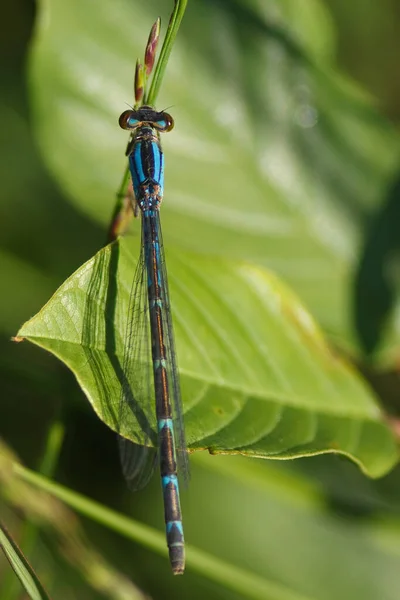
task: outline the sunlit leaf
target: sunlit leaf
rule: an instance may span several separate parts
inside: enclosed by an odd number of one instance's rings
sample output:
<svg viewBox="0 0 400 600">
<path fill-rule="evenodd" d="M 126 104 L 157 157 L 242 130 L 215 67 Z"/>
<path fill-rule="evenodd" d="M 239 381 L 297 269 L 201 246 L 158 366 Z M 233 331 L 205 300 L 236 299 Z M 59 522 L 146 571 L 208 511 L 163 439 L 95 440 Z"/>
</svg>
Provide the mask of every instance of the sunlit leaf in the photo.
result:
<svg viewBox="0 0 400 600">
<path fill-rule="evenodd" d="M 372 476 L 381 475 L 393 465 L 397 458 L 395 442 L 371 393 L 356 373 L 327 346 L 310 316 L 292 293 L 272 274 L 251 264 L 201 256 L 170 248 L 168 252 L 171 292 L 185 409 L 185 423 L 189 446 L 193 449 L 207 448 L 214 452 L 235 452 L 258 457 L 289 458 L 328 452 L 339 452 L 350 457 Z M 134 416 L 122 424 L 118 423 L 118 403 L 121 396 L 123 354 L 131 281 L 136 264 L 129 241 L 120 241 L 101 251 L 67 280 L 38 314 L 21 328 L 18 334 L 54 353 L 72 369 L 96 412 L 109 426 L 136 442 L 144 442 L 141 428 Z"/>
</svg>

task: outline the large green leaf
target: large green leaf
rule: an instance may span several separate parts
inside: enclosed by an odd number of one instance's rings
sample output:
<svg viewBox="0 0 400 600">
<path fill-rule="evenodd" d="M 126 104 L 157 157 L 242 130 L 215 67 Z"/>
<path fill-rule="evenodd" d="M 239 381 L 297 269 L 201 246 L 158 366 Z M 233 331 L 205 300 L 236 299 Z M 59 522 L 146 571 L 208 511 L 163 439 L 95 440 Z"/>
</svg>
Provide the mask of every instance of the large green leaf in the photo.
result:
<svg viewBox="0 0 400 600">
<path fill-rule="evenodd" d="M 172 56 L 158 106 L 172 106 L 177 128 L 164 138 L 167 162 L 165 207 L 163 211 L 166 240 L 186 249 L 238 260 L 245 259 L 270 268 L 289 282 L 336 344 L 357 355 L 360 351 L 353 323 L 353 283 L 360 247 L 371 216 L 381 206 L 397 159 L 398 137 L 373 108 L 371 101 L 333 71 L 331 61 L 333 35 L 327 15 L 317 0 L 273 0 L 263 4 L 238 0 L 221 2 L 191 0 Z M 132 100 L 133 67 L 136 55 L 141 55 L 151 23 L 160 12 L 165 21 L 173 4 L 155 0 L 151 2 L 75 0 L 47 0 L 35 41 L 30 73 L 36 131 L 42 152 L 54 175 L 80 209 L 105 224 L 111 213 L 111 204 L 123 170 L 126 134 L 117 127 L 118 116 Z M 383 338 L 378 354 L 381 360 L 393 362 L 397 353 L 400 321 Z"/>
<path fill-rule="evenodd" d="M 371 393 L 356 373 L 329 349 L 309 315 L 289 290 L 272 274 L 251 264 L 201 256 L 170 248 L 168 252 L 171 292 L 185 409 L 185 423 L 189 448 L 208 448 L 213 452 L 235 452 L 258 457 L 289 458 L 328 452 L 338 452 L 350 457 L 373 477 L 388 471 L 397 459 L 397 451 L 391 431 L 385 426 Z M 18 335 L 28 339 L 55 354 L 71 368 L 97 413 L 108 425 L 136 442 L 143 442 L 142 432 L 134 417 L 118 424 L 118 404 L 121 394 L 123 357 L 132 274 L 137 266 L 127 240 L 111 245 L 101 251 L 64 283 L 38 315 L 23 326 Z"/>
</svg>

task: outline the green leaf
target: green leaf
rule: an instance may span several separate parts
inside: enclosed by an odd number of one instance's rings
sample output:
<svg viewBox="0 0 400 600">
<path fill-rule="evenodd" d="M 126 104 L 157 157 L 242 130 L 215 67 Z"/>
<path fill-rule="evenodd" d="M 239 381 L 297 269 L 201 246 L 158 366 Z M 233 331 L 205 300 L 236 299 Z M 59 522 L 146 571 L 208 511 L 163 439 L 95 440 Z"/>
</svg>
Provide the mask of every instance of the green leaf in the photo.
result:
<svg viewBox="0 0 400 600">
<path fill-rule="evenodd" d="M 15 573 L 29 596 L 33 600 L 49 600 L 49 597 L 45 591 L 35 573 L 25 557 L 14 541 L 4 525 L 0 524 L 0 546 Z"/>
<path fill-rule="evenodd" d="M 184 18 L 161 90 L 160 107 L 173 105 L 176 128 L 163 138 L 166 160 L 166 188 L 163 215 L 166 240 L 181 248 L 239 261 L 244 259 L 272 269 L 290 284 L 336 345 L 358 356 L 361 352 L 353 323 L 353 291 L 360 250 L 372 216 L 380 209 L 398 160 L 399 136 L 377 112 L 369 98 L 333 70 L 333 37 L 329 19 L 318 0 L 303 0 L 300 11 L 297 0 L 273 0 L 264 4 L 237 0 L 225 3 L 191 0 Z M 110 218 L 114 196 L 124 169 L 126 136 L 117 126 L 118 116 L 132 100 L 135 58 L 142 55 L 149 28 L 159 12 L 165 25 L 172 5 L 160 1 L 146 3 L 123 0 L 110 2 L 47 0 L 37 32 L 29 71 L 37 139 L 50 170 L 79 209 L 105 225 Z M 400 321 L 393 319 L 376 353 L 381 362 L 394 365 L 400 336 Z"/>
<path fill-rule="evenodd" d="M 338 452 L 350 457 L 370 476 L 381 476 L 397 461 L 397 451 L 392 434 L 383 421 L 372 394 L 356 373 L 329 349 L 310 316 L 292 293 L 274 275 L 254 265 L 185 253 L 170 247 L 168 253 L 171 295 L 184 402 L 187 439 L 191 449 L 207 448 L 214 452 L 233 452 L 252 456 L 284 459 L 328 452 Z M 124 239 L 103 249 L 64 283 L 40 312 L 22 327 L 18 334 L 55 354 L 71 368 L 99 417 L 112 428 L 139 444 L 144 441 L 141 429 L 135 419 L 118 424 L 118 402 L 121 396 L 123 353 L 132 276 L 135 270 L 138 248 Z"/>
</svg>

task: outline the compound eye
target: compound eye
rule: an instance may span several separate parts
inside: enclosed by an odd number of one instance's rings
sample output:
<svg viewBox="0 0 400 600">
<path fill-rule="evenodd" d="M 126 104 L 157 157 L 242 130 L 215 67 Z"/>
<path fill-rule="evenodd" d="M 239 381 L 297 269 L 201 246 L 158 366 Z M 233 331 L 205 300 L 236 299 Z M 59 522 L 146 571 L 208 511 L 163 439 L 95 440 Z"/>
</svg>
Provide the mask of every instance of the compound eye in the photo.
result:
<svg viewBox="0 0 400 600">
<path fill-rule="evenodd" d="M 167 132 L 172 130 L 174 126 L 174 121 L 172 117 L 167 113 L 160 113 L 160 118 L 153 122 L 153 125 L 158 131 L 163 132 Z"/>
<path fill-rule="evenodd" d="M 138 119 L 138 115 L 136 111 L 128 110 L 123 112 L 119 118 L 119 124 L 122 129 L 127 130 L 134 130 L 140 125 L 141 121 Z"/>
</svg>

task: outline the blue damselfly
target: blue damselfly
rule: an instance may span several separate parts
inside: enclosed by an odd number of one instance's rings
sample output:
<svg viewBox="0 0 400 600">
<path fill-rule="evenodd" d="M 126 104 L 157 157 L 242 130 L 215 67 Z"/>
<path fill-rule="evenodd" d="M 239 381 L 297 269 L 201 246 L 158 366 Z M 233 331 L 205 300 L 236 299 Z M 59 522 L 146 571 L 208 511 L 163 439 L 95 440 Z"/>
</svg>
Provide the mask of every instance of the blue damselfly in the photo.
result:
<svg viewBox="0 0 400 600">
<path fill-rule="evenodd" d="M 174 123 L 172 117 L 165 112 L 157 112 L 148 105 L 125 111 L 118 122 L 122 128 L 132 132 L 127 151 L 134 193 L 134 212 L 141 214 L 141 252 L 133 283 L 128 318 L 128 329 L 125 343 L 124 370 L 127 375 L 127 385 L 123 387 L 121 399 L 121 419 L 127 407 L 136 414 L 141 413 L 141 421 L 145 436 L 144 443 L 139 446 L 121 438 L 121 455 L 124 474 L 131 488 L 139 488 L 146 484 L 151 473 L 157 450 L 159 455 L 163 494 L 167 543 L 173 574 L 183 573 L 185 562 L 184 542 L 177 473 L 188 476 L 188 462 L 185 441 L 179 377 L 177 368 L 169 294 L 159 212 L 163 196 L 164 162 L 159 133 L 170 131 Z M 157 435 L 152 430 L 151 421 L 155 410 Z M 151 448 L 151 440 L 155 443 L 156 448 Z"/>
</svg>

